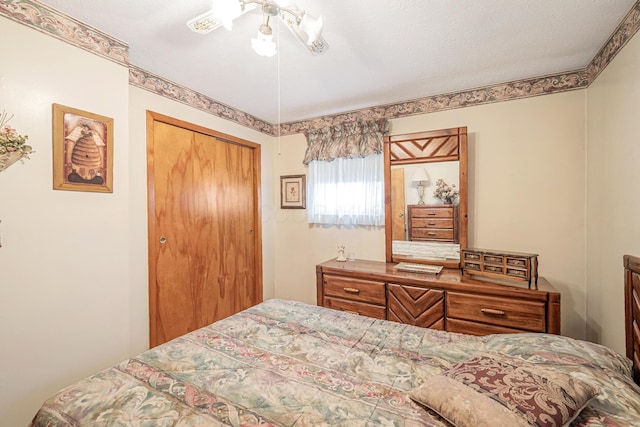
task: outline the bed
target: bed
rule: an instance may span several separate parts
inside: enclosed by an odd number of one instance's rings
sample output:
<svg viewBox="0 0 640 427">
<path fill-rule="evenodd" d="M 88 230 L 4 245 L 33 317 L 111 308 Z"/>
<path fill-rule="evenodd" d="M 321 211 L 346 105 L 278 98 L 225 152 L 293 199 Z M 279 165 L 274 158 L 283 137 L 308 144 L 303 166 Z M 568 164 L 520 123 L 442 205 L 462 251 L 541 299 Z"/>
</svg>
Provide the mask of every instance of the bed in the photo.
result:
<svg viewBox="0 0 640 427">
<path fill-rule="evenodd" d="M 539 334 L 508 334 L 479 337 L 431 330 L 290 301 L 273 299 L 147 351 L 64 388 L 47 400 L 34 417 L 31 426 L 391 426 L 560 425 L 572 422 L 573 426 L 640 426 L 640 387 L 633 381 L 631 360 L 600 345 L 555 335 Z"/>
</svg>

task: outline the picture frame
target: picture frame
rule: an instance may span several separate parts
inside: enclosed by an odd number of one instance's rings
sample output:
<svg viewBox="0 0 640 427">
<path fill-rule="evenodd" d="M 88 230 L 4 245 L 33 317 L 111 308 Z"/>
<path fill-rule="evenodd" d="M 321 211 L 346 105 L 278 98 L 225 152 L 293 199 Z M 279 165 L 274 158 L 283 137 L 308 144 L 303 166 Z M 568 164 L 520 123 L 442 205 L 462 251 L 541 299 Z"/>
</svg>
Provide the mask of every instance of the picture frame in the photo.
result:
<svg viewBox="0 0 640 427">
<path fill-rule="evenodd" d="M 58 104 L 53 104 L 53 190 L 62 190 L 113 193 L 113 150 L 114 146 L 113 125 L 113 119 L 108 117 Z"/>
<path fill-rule="evenodd" d="M 280 176 L 281 209 L 306 209 L 306 176 L 304 175 L 290 175 Z"/>
</svg>

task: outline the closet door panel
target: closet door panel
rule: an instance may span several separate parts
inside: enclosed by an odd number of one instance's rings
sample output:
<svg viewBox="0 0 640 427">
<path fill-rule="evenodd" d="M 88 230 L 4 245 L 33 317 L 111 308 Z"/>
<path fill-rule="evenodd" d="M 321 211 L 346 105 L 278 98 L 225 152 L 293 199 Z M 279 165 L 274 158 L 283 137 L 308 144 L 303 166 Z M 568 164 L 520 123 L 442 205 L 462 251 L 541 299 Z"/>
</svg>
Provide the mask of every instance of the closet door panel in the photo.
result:
<svg viewBox="0 0 640 427">
<path fill-rule="evenodd" d="M 212 305 L 206 310 L 210 316 L 206 320 L 210 323 L 254 305 L 258 296 L 256 290 L 256 252 L 255 243 L 256 223 L 253 185 L 255 178 L 253 149 L 216 140 L 208 136 L 199 134 L 195 138 L 197 150 L 204 153 L 199 174 L 203 181 L 216 184 L 207 189 L 206 205 L 198 212 L 203 216 L 202 221 L 210 225 L 213 237 L 207 248 L 209 258 L 216 261 L 209 264 L 210 269 L 206 275 L 213 282 L 209 288 L 211 292 L 209 299 Z"/>
<path fill-rule="evenodd" d="M 211 135 L 155 120 L 152 127 L 153 136 L 149 150 L 149 251 L 150 345 L 154 346 L 233 314 L 262 300 L 260 252 L 261 248 L 257 194 L 259 183 L 256 166 L 260 156 L 255 147 L 234 143 Z"/>
</svg>

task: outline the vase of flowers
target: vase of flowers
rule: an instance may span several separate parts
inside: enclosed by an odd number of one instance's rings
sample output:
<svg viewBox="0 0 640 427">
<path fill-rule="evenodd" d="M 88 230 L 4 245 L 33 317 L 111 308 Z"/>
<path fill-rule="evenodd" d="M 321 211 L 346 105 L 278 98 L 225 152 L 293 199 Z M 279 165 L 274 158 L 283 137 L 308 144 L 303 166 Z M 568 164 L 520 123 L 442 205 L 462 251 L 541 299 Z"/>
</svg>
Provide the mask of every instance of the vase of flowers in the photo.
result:
<svg viewBox="0 0 640 427">
<path fill-rule="evenodd" d="M 0 171 L 4 170 L 17 161 L 26 158 L 28 159 L 30 154 L 33 153 L 32 147 L 26 144 L 28 137 L 27 135 L 19 135 L 15 129 L 8 125 L 8 123 L 14 115 L 8 116 L 4 110 L 0 115 Z"/>
<path fill-rule="evenodd" d="M 459 194 L 455 184 L 449 185 L 442 179 L 438 179 L 436 182 L 436 187 L 433 197 L 438 200 L 445 204 L 453 204 L 458 196 Z"/>
</svg>

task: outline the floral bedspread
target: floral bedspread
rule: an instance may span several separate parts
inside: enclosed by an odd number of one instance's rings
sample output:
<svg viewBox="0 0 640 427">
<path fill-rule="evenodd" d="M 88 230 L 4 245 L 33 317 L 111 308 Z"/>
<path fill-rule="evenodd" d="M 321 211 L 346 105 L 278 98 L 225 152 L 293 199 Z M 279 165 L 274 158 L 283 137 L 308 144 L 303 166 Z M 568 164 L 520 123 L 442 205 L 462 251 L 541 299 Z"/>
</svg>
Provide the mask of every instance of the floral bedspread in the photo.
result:
<svg viewBox="0 0 640 427">
<path fill-rule="evenodd" d="M 410 399 L 407 393 L 429 377 L 439 373 L 479 351 L 492 351 L 517 356 L 550 369 L 565 371 L 599 387 L 601 392 L 571 425 L 578 426 L 640 426 L 640 388 L 631 381 L 630 361 L 602 346 L 558 336 L 541 334 L 497 335 L 478 337 L 435 331 L 284 300 L 270 300 L 150 350 L 69 386 L 47 400 L 33 419 L 32 426 L 319 426 L 449 426 L 447 422 Z"/>
</svg>

